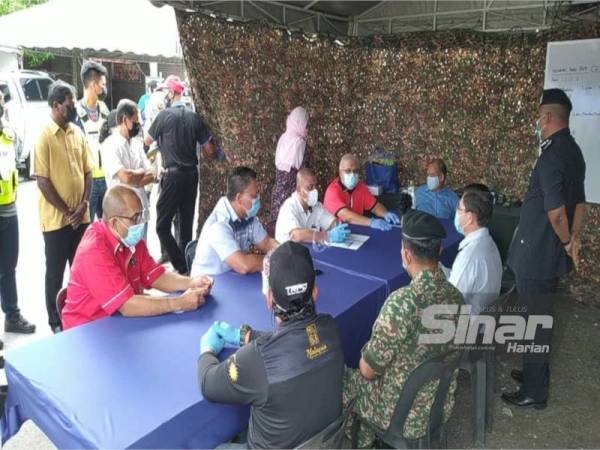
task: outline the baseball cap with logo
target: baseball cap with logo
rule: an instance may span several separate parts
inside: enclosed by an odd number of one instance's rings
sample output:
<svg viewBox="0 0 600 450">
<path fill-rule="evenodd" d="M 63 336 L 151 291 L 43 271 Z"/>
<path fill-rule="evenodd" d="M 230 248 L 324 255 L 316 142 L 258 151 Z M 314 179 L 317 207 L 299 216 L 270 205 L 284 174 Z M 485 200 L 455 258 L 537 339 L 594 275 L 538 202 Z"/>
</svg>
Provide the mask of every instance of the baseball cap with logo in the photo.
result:
<svg viewBox="0 0 600 450">
<path fill-rule="evenodd" d="M 175 75 L 169 75 L 161 85 L 156 89 L 161 90 L 168 89 L 172 91 L 178 95 L 184 92 L 185 86 L 179 77 Z"/>
<path fill-rule="evenodd" d="M 313 288 L 315 284 L 315 273 L 312 259 L 308 250 L 305 246 L 299 244 L 291 241 L 287 241 L 276 249 L 271 256 L 269 262 L 269 272 L 268 279 L 270 288 L 273 294 L 273 299 L 279 308 L 285 312 L 295 312 L 301 310 L 307 303 L 311 301 Z"/>
</svg>

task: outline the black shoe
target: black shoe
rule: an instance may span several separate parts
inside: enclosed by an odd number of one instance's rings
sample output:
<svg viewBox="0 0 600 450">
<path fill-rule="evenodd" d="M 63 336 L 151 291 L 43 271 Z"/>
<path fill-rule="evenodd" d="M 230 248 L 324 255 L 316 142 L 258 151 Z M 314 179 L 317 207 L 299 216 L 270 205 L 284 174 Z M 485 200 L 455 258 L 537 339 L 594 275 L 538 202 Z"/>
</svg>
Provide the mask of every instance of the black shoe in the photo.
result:
<svg viewBox="0 0 600 450">
<path fill-rule="evenodd" d="M 4 331 L 14 333 L 29 334 L 34 333 L 36 329 L 35 325 L 29 322 L 19 313 L 11 317 L 5 319 Z"/>
<path fill-rule="evenodd" d="M 4 346 L 3 340 L 2 342 L 0 339 L 0 350 L 2 350 Z"/>
<path fill-rule="evenodd" d="M 63 331 L 61 326 L 60 325 L 56 325 L 58 326 L 51 327 L 53 333 L 55 334 L 59 333 Z"/>
<path fill-rule="evenodd" d="M 511 372 L 511 376 L 513 379 L 514 380 L 519 383 L 523 383 L 523 371 L 518 369 L 513 369 Z"/>
<path fill-rule="evenodd" d="M 537 409 L 543 409 L 547 407 L 547 400 L 541 401 L 537 401 L 532 398 L 520 393 L 520 390 L 512 393 L 503 393 L 501 397 L 504 401 L 512 405 L 525 408 L 530 407 Z"/>
</svg>

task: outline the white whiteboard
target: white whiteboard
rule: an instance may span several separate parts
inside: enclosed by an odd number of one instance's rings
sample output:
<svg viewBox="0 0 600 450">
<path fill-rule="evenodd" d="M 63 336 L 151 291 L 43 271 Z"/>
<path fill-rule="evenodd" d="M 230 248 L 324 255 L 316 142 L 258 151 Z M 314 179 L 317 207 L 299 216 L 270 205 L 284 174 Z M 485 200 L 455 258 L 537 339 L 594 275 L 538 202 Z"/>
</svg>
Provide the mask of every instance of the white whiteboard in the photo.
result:
<svg viewBox="0 0 600 450">
<path fill-rule="evenodd" d="M 585 187 L 587 202 L 600 203 L 600 177 L 596 175 L 600 172 L 600 39 L 554 42 L 548 43 L 547 50 L 544 89 L 553 88 L 562 88 L 571 99 L 573 106 L 570 121 L 570 128 L 575 139 L 582 151 L 586 164 L 586 174 Z"/>
</svg>

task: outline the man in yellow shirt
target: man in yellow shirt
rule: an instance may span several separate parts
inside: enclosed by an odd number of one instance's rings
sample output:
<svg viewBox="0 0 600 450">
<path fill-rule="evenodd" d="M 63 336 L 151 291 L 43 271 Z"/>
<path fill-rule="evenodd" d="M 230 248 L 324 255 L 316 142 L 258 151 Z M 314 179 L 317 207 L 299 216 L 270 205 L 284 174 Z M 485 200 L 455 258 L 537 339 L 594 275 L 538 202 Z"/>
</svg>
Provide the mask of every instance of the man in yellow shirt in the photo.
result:
<svg viewBox="0 0 600 450">
<path fill-rule="evenodd" d="M 59 79 L 49 87 L 48 102 L 51 109 L 51 119 L 42 130 L 35 147 L 34 164 L 34 173 L 40 193 L 39 208 L 40 225 L 44 236 L 46 261 L 45 294 L 50 327 L 55 333 L 61 330 L 61 323 L 56 308 L 56 297 L 63 284 L 63 276 L 67 261 L 72 263 L 77 247 L 90 220 L 89 213 L 89 201 L 92 179 L 92 163 L 89 156 L 90 152 L 84 135 L 78 127 L 71 123 L 76 117 L 75 99 L 75 89 Z"/>
</svg>

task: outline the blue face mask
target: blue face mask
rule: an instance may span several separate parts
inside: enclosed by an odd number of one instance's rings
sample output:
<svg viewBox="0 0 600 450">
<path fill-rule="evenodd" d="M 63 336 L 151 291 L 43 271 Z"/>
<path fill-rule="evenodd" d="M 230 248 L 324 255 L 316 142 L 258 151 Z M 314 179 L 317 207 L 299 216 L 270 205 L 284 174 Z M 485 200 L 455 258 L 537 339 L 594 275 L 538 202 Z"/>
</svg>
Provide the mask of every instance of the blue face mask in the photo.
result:
<svg viewBox="0 0 600 450">
<path fill-rule="evenodd" d="M 128 228 L 128 232 L 126 236 L 122 240 L 123 244 L 130 248 L 134 247 L 143 239 L 144 231 L 144 223 L 133 225 Z"/>
<path fill-rule="evenodd" d="M 460 234 L 464 235 L 464 230 L 460 223 L 458 209 L 455 214 L 454 221 L 454 225 L 456 229 Z"/>
<path fill-rule="evenodd" d="M 428 176 L 427 179 L 427 186 L 429 190 L 433 191 L 439 187 L 439 178 L 435 176 Z"/>
<path fill-rule="evenodd" d="M 342 182 L 345 187 L 349 190 L 351 190 L 355 188 L 359 181 L 358 174 L 354 173 L 344 173 L 343 175 Z"/>
<path fill-rule="evenodd" d="M 258 197 L 253 199 L 251 207 L 249 210 L 246 210 L 246 218 L 250 219 L 251 218 L 255 217 L 258 213 L 260 209 L 261 205 L 260 197 Z"/>
</svg>

